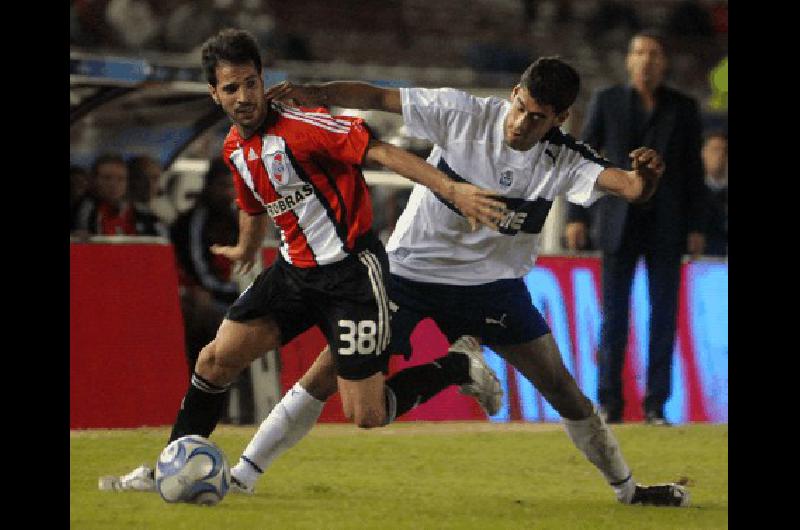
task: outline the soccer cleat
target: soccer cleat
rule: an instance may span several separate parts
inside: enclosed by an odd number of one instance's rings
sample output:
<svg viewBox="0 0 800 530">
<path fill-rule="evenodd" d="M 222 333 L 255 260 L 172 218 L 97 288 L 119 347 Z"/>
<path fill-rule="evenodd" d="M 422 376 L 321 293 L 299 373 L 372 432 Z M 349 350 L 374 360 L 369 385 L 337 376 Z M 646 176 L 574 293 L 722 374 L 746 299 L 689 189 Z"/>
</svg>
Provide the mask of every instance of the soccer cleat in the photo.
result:
<svg viewBox="0 0 800 530">
<path fill-rule="evenodd" d="M 688 491 L 685 486 L 675 483 L 669 483 L 646 486 L 637 484 L 632 498 L 629 504 L 637 504 L 655 506 L 665 506 L 684 507 L 689 505 L 690 496 Z"/>
<path fill-rule="evenodd" d="M 243 482 L 238 479 L 232 474 L 231 475 L 230 491 L 238 494 L 247 495 L 254 495 L 255 491 L 255 486 L 248 486 Z"/>
<path fill-rule="evenodd" d="M 154 470 L 146 465 L 139 466 L 128 474 L 121 476 L 104 476 L 99 478 L 98 486 L 101 491 L 155 491 L 155 483 Z"/>
<path fill-rule="evenodd" d="M 481 346 L 475 338 L 467 335 L 461 337 L 452 344 L 449 350 L 465 354 L 469 359 L 469 374 L 471 381 L 460 386 L 460 393 L 470 395 L 476 399 L 487 415 L 492 416 L 498 413 L 501 405 L 503 392 L 499 380 L 484 359 Z"/>
</svg>

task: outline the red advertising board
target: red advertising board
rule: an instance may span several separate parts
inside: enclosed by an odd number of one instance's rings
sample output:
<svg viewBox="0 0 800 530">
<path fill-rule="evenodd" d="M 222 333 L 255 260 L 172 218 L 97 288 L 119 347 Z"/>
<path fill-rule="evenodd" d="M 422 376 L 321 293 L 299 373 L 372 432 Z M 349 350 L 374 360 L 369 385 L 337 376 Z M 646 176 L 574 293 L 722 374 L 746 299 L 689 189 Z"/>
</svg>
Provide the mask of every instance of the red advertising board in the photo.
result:
<svg viewBox="0 0 800 530">
<path fill-rule="evenodd" d="M 172 246 L 163 244 L 84 244 L 72 243 L 70 247 L 70 428 L 161 426 L 172 424 L 186 389 L 188 373 L 184 356 L 183 325 L 179 304 L 177 273 Z"/>
</svg>

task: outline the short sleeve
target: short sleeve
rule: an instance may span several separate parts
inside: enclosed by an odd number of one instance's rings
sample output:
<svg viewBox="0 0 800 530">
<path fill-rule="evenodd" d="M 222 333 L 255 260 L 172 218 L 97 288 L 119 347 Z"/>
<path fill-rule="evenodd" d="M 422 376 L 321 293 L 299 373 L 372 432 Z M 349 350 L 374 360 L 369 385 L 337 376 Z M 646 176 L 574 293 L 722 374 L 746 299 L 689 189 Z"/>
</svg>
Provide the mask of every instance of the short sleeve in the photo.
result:
<svg viewBox="0 0 800 530">
<path fill-rule="evenodd" d="M 583 158 L 575 157 L 579 159 L 569 168 L 568 187 L 565 194 L 568 201 L 585 207 L 590 205 L 606 193 L 596 188 L 596 182 L 600 174 L 605 168 L 604 166 Z"/>
<path fill-rule="evenodd" d="M 466 116 L 478 112 L 475 97 L 458 90 L 447 88 L 437 89 L 415 88 L 400 88 L 403 120 L 408 135 L 423 139 L 441 146 L 446 145 L 451 134 L 458 131 L 458 121 Z"/>
</svg>

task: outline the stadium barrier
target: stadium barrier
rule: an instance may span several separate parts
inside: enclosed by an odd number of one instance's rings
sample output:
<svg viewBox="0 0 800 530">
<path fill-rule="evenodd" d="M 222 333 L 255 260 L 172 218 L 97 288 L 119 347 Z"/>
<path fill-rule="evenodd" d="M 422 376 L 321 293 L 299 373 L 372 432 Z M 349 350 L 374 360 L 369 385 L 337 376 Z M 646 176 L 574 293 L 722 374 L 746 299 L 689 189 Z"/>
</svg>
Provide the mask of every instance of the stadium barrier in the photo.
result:
<svg viewBox="0 0 800 530">
<path fill-rule="evenodd" d="M 71 244 L 70 428 L 105 428 L 171 424 L 187 384 L 177 278 L 172 247 L 164 242 Z M 727 307 L 727 262 L 703 260 L 683 264 L 671 399 L 664 410 L 668 420 L 678 423 L 693 421 L 727 422 Z M 526 279 L 535 303 L 548 321 L 568 368 L 586 394 L 596 402 L 596 349 L 600 323 L 600 259 L 595 257 L 544 256 Z M 277 352 L 265 352 L 265 359 L 257 360 L 259 370 L 251 370 L 257 387 L 256 400 L 263 401 L 268 395 L 270 407 L 257 406 L 256 422 L 262 420 L 277 399 L 306 371 L 326 342 L 316 327 L 296 338 Z M 632 289 L 631 331 L 623 374 L 626 400 L 625 419 L 635 421 L 643 418 L 640 408 L 646 377 L 649 308 L 645 268 L 639 264 Z M 505 393 L 501 410 L 491 421 L 558 421 L 558 416 L 525 379 L 488 348 L 486 357 L 501 380 Z M 460 394 L 454 386 L 403 416 L 402 421 L 485 420 L 485 415 L 474 400 Z M 447 352 L 447 340 L 429 319 L 417 326 L 411 338 L 414 354 L 410 363 L 395 355 L 390 362 L 391 371 L 429 361 Z M 345 422 L 337 394 L 325 406 L 320 421 Z M 275 248 L 265 248 L 262 256 L 265 267 L 276 257 Z"/>
</svg>

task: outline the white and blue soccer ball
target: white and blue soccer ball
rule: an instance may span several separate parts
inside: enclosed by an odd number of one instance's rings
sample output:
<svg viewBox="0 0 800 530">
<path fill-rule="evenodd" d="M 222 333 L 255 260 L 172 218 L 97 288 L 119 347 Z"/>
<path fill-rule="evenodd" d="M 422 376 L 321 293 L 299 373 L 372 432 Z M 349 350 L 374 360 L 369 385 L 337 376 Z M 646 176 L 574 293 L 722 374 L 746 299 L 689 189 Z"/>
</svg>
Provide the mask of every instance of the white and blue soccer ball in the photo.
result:
<svg viewBox="0 0 800 530">
<path fill-rule="evenodd" d="M 188 435 L 175 440 L 168 445 L 159 456 L 155 472 L 156 489 L 164 500 L 171 503 L 180 502 L 191 503 L 211 506 L 217 504 L 227 493 L 230 483 L 230 469 L 224 454 L 217 445 L 202 436 Z"/>
</svg>

